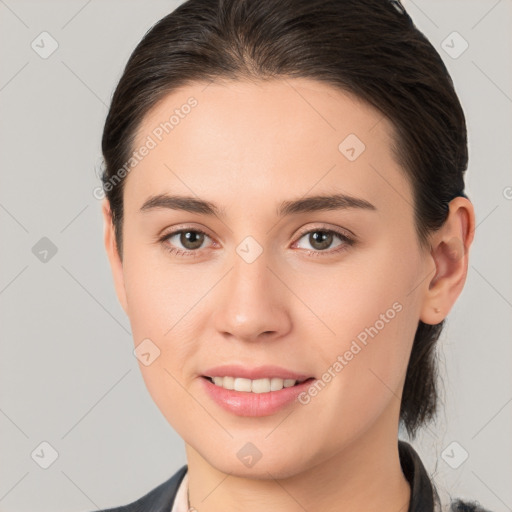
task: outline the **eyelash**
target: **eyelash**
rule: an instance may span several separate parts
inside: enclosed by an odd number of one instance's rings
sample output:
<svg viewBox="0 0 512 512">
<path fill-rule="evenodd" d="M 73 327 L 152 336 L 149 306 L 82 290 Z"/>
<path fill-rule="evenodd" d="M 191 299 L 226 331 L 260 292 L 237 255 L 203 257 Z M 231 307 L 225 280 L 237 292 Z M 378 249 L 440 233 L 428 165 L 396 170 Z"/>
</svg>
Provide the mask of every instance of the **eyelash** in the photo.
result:
<svg viewBox="0 0 512 512">
<path fill-rule="evenodd" d="M 300 233 L 297 242 L 306 235 L 311 233 L 318 232 L 337 235 L 343 243 L 333 250 L 328 251 L 312 250 L 302 249 L 309 256 L 318 257 L 327 256 L 331 256 L 347 249 L 347 247 L 354 245 L 356 241 L 343 232 L 331 229 L 317 228 L 307 230 Z M 198 256 L 200 249 L 192 250 L 184 250 L 168 246 L 167 240 L 173 236 L 180 233 L 189 232 L 199 233 L 211 238 L 206 232 L 200 229 L 187 229 L 181 228 L 181 229 L 168 233 L 161 237 L 159 241 L 169 253 L 179 256 L 194 257 Z"/>
</svg>

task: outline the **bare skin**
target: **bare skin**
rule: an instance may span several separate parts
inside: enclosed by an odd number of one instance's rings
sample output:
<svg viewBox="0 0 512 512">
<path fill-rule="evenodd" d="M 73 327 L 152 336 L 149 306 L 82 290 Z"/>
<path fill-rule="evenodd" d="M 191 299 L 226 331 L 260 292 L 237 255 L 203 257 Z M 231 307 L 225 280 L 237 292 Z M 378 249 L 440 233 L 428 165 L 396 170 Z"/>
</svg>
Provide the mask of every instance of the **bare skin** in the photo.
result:
<svg viewBox="0 0 512 512">
<path fill-rule="evenodd" d="M 160 355 L 150 366 L 139 365 L 148 390 L 164 416 L 185 442 L 188 465 L 190 504 L 200 512 L 263 511 L 407 511 L 411 493 L 399 462 L 397 440 L 400 399 L 410 351 L 419 320 L 436 325 L 447 315 L 464 286 L 475 222 L 472 204 L 461 196 L 451 201 L 449 217 L 441 229 L 431 235 L 430 247 L 421 247 L 415 231 L 411 185 L 391 152 L 392 125 L 370 106 L 328 85 L 305 79 L 281 79 L 265 83 L 233 82 L 189 85 L 169 95 L 145 117 L 134 145 L 139 148 L 158 125 L 192 96 L 199 102 L 127 176 L 124 190 L 123 261 L 116 248 L 108 201 L 103 201 L 104 238 L 118 297 L 131 322 L 135 346 L 148 337 L 160 350 Z M 224 410 L 204 392 L 202 376 L 208 367 L 231 363 L 249 366 L 273 364 L 320 378 L 366 327 L 373 326 L 396 303 L 402 308 L 306 405 L 296 402 L 273 414 L 259 417 L 240 416 Z M 375 209 L 354 207 L 277 216 L 276 210 L 282 201 L 336 192 L 369 202 Z M 149 197 L 164 193 L 191 196 L 215 203 L 223 213 L 217 216 L 166 208 L 139 210 Z M 182 228 L 207 232 L 200 248 L 190 249 L 177 234 L 160 242 L 159 237 Z M 367 148 L 352 162 L 337 147 L 350 134 L 356 134 Z M 253 237 L 263 252 L 249 264 L 235 250 L 247 236 Z M 355 240 L 352 244 L 335 234 L 326 249 L 313 244 L 310 231 L 337 230 Z M 249 441 L 263 454 L 252 468 L 242 464 L 236 453 Z M 170 246 L 196 255 L 169 253 Z"/>
</svg>

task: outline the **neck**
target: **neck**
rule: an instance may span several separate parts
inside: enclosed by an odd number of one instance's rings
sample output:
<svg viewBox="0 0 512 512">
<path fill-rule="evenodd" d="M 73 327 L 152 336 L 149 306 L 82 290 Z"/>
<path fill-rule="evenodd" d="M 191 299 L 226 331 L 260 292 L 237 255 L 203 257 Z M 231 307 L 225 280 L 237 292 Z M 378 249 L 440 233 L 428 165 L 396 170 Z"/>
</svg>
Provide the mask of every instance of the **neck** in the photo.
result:
<svg viewBox="0 0 512 512">
<path fill-rule="evenodd" d="M 266 512 L 270 510 L 279 510 L 283 512 L 297 512 L 334 511 L 345 510 L 353 512 L 376 510 L 383 512 L 407 512 L 410 499 L 410 487 L 402 471 L 398 451 L 397 431 L 376 432 L 371 430 L 337 453 L 319 463 L 285 478 L 273 478 L 271 467 L 267 473 L 268 477 L 250 478 L 232 473 L 227 474 L 214 468 L 200 454 L 187 444 L 189 494 L 190 506 L 202 512 L 212 512 L 220 510 L 227 512 L 243 510 L 247 512 Z"/>
</svg>

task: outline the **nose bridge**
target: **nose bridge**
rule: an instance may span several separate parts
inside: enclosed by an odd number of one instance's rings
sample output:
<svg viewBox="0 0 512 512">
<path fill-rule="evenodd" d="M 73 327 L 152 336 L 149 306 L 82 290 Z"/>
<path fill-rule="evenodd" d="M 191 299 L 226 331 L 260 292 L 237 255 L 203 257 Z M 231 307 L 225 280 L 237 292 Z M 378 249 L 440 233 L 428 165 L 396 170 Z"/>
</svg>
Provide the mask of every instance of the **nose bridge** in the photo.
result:
<svg viewBox="0 0 512 512">
<path fill-rule="evenodd" d="M 251 235 L 242 240 L 235 249 L 235 253 L 231 259 L 232 267 L 222 288 L 222 295 L 215 313 L 217 331 L 242 339 L 256 339 L 261 333 L 281 333 L 288 328 L 288 314 L 284 303 L 283 290 L 278 289 L 283 286 L 270 269 L 272 265 L 270 252 Z"/>
<path fill-rule="evenodd" d="M 251 236 L 251 239 L 245 240 L 238 245 L 236 249 L 236 255 L 233 259 L 233 269 L 230 278 L 230 285 L 233 292 L 244 294 L 251 300 L 258 299 L 262 299 L 270 293 L 271 284 L 269 282 L 269 277 L 271 273 L 268 267 L 270 266 L 270 256 L 269 251 L 263 249 Z"/>
<path fill-rule="evenodd" d="M 234 246 L 234 253 L 229 260 L 233 267 L 229 277 L 231 290 L 235 293 L 245 293 L 256 298 L 255 294 L 259 295 L 263 293 L 265 287 L 270 285 L 269 281 L 272 274 L 268 267 L 272 265 L 271 261 L 272 257 L 270 246 L 270 237 L 266 236 L 262 229 L 254 230 L 248 234 L 240 238 L 238 244 Z M 244 227 L 245 233 L 247 233 L 247 226 Z"/>
</svg>

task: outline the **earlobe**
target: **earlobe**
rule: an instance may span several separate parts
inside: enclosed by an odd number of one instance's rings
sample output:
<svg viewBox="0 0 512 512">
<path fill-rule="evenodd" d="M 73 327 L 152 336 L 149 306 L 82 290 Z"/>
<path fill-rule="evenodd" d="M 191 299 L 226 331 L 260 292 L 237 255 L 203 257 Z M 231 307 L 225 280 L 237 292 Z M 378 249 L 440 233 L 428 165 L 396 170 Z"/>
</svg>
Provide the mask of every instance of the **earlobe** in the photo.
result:
<svg viewBox="0 0 512 512">
<path fill-rule="evenodd" d="M 462 290 L 467 276 L 469 249 L 473 240 L 475 227 L 474 210 L 470 201 L 463 197 L 456 197 L 449 203 L 449 213 L 444 225 L 431 236 L 431 256 L 435 266 L 435 272 L 428 282 L 421 311 L 420 320 L 425 323 L 434 325 L 439 323 L 446 317 Z"/>
<path fill-rule="evenodd" d="M 109 201 L 105 198 L 102 203 L 102 211 L 104 227 L 104 243 L 111 268 L 116 292 L 119 301 L 124 311 L 128 314 L 126 292 L 124 282 L 123 266 L 116 243 L 115 233 Z"/>
</svg>

